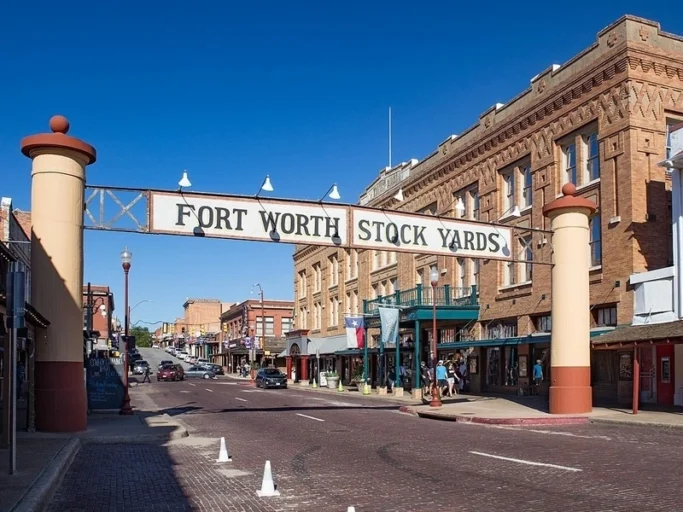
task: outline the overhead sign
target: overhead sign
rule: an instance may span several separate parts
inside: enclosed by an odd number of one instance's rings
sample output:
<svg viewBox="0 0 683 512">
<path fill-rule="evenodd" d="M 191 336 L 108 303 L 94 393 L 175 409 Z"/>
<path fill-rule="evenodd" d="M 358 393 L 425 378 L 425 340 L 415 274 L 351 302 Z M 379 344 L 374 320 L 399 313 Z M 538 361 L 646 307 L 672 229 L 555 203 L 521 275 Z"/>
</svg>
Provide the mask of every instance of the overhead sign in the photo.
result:
<svg viewBox="0 0 683 512">
<path fill-rule="evenodd" d="M 461 257 L 504 259 L 511 259 L 511 232 L 509 228 L 484 223 L 450 219 L 423 215 L 415 215 L 357 208 L 353 208 L 352 213 L 353 232 L 351 236 L 351 245 L 360 248 L 430 254 L 443 254 Z"/>
<path fill-rule="evenodd" d="M 389 251 L 399 251 L 420 254 L 437 254 L 488 259 L 511 259 L 511 228 L 486 223 L 350 206 L 344 206 L 307 202 L 152 191 L 150 196 L 149 229 L 150 233 L 185 235 L 310 245 L 325 245 Z"/>
<path fill-rule="evenodd" d="M 178 234 L 260 241 L 280 242 L 297 244 L 330 245 L 342 246 L 347 245 L 347 208 L 340 206 L 235 197 L 228 197 L 152 192 L 150 199 L 150 233 Z"/>
</svg>

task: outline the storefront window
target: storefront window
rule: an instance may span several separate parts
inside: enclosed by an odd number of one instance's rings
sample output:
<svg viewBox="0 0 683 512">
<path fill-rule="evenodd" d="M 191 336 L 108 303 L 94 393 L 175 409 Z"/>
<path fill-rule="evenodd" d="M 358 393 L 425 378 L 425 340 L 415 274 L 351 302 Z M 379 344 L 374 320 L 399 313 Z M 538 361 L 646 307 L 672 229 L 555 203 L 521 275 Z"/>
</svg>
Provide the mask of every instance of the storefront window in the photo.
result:
<svg viewBox="0 0 683 512">
<path fill-rule="evenodd" d="M 486 384 L 492 386 L 496 386 L 501 385 L 501 351 L 499 347 L 487 348 L 487 361 Z"/>
</svg>

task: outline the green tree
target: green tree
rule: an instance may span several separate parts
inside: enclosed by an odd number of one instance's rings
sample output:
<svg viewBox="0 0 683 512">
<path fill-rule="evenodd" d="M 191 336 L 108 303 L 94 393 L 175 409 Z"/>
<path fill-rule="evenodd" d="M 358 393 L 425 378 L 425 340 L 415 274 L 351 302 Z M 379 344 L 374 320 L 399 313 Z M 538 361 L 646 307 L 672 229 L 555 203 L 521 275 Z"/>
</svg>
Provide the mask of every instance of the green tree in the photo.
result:
<svg viewBox="0 0 683 512">
<path fill-rule="evenodd" d="M 129 331 L 130 335 L 135 337 L 137 347 L 151 347 L 153 343 L 152 334 L 147 327 L 132 326 Z"/>
</svg>

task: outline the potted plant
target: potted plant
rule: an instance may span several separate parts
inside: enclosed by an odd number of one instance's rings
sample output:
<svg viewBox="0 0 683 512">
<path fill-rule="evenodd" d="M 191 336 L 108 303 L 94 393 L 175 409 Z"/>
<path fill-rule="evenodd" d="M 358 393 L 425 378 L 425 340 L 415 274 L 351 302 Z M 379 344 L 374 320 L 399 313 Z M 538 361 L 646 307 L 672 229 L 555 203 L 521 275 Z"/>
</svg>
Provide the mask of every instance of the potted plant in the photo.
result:
<svg viewBox="0 0 683 512">
<path fill-rule="evenodd" d="M 340 378 L 337 372 L 335 371 L 328 371 L 325 376 L 327 381 L 327 387 L 330 389 L 337 389 L 339 382 L 339 378 Z"/>
<path fill-rule="evenodd" d="M 354 371 L 354 373 L 353 380 L 357 387 L 359 392 L 362 392 L 364 381 L 363 377 L 364 371 L 362 364 L 361 366 L 357 366 Z"/>
</svg>

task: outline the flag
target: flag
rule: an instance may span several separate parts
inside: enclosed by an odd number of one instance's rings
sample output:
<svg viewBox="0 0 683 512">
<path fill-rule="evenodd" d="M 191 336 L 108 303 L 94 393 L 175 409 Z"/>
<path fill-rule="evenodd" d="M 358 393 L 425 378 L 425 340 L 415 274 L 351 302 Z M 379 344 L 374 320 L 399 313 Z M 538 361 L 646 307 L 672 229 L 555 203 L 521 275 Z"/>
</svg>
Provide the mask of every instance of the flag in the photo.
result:
<svg viewBox="0 0 683 512">
<path fill-rule="evenodd" d="M 352 349 L 358 348 L 359 349 L 364 348 L 364 318 L 361 316 L 347 316 L 345 319 L 345 325 L 347 341 L 347 348 Z"/>
<path fill-rule="evenodd" d="M 398 308 L 391 308 L 379 307 L 380 320 L 381 324 L 381 343 L 385 346 L 389 345 L 393 346 L 397 343 L 399 323 L 399 312 Z"/>
</svg>

